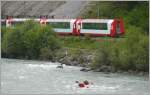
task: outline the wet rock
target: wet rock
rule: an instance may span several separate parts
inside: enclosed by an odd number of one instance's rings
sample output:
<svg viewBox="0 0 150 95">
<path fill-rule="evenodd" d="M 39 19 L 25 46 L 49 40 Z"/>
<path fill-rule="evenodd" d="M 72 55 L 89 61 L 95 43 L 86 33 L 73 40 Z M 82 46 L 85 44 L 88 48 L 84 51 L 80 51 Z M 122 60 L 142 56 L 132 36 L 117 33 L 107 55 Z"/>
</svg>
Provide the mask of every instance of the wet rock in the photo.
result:
<svg viewBox="0 0 150 95">
<path fill-rule="evenodd" d="M 93 70 L 95 72 L 112 72 L 112 67 L 110 66 L 106 66 L 104 65 L 98 68 Z"/>
<path fill-rule="evenodd" d="M 128 71 L 130 74 L 134 74 L 134 71 L 132 70 L 128 70 Z"/>
<path fill-rule="evenodd" d="M 78 66 L 80 64 L 76 61 L 74 61 L 70 63 L 72 64 L 70 65 L 74 66 Z"/>
<path fill-rule="evenodd" d="M 122 71 L 121 70 L 117 70 L 117 73 L 122 73 Z"/>
<path fill-rule="evenodd" d="M 100 71 L 103 72 L 111 72 L 111 66 L 106 66 L 104 65 L 100 67 Z"/>
<path fill-rule="evenodd" d="M 87 72 L 92 70 L 89 68 L 83 68 L 79 71 L 82 71 Z"/>
<path fill-rule="evenodd" d="M 96 69 L 93 69 L 93 72 L 101 72 L 100 68 Z"/>
<path fill-rule="evenodd" d="M 128 72 L 124 72 L 126 71 L 122 72 L 124 74 L 128 74 Z"/>
<path fill-rule="evenodd" d="M 70 57 L 64 57 L 63 59 L 59 60 L 59 62 L 67 65 L 73 65 L 71 64 L 72 62 Z"/>
<path fill-rule="evenodd" d="M 138 75 L 143 76 L 144 74 L 144 72 L 139 72 Z"/>
<path fill-rule="evenodd" d="M 90 54 L 90 53 L 83 51 L 82 51 L 75 53 L 71 54 L 73 53 L 68 53 L 70 54 L 66 55 L 65 52 L 60 52 L 63 51 L 67 51 L 67 49 L 63 48 L 65 49 L 61 49 L 61 51 L 58 51 L 56 55 L 57 57 L 56 58 L 58 62 L 68 65 L 75 66 L 85 67 L 89 67 L 89 64 L 92 63 L 94 57 L 95 56 Z"/>
<path fill-rule="evenodd" d="M 86 58 L 87 63 L 91 62 L 93 60 L 94 56 L 92 55 L 87 55 Z"/>
</svg>

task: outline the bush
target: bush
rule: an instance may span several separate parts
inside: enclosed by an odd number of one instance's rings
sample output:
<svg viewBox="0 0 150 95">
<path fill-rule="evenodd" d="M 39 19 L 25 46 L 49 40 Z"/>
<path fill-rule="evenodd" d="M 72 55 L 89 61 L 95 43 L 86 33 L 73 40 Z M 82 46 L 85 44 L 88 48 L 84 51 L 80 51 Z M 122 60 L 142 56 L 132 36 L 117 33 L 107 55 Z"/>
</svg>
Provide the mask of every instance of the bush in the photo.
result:
<svg viewBox="0 0 150 95">
<path fill-rule="evenodd" d="M 93 64 L 91 64 L 91 67 L 94 69 L 101 67 L 102 65 L 106 65 L 106 66 L 110 65 L 110 63 L 109 52 L 111 47 L 109 46 L 111 46 L 111 42 L 101 42 L 100 48 L 99 49 L 97 53 Z"/>
<path fill-rule="evenodd" d="M 141 31 L 144 31 L 140 28 L 134 26 L 130 26 L 127 31 L 126 38 L 123 39 L 125 40 L 115 41 L 111 43 L 107 42 L 103 42 L 103 43 L 100 48 L 99 51 L 96 56 L 95 61 L 91 66 L 96 69 L 97 68 L 99 68 L 104 65 L 106 66 L 110 66 L 114 68 L 116 70 L 122 70 L 129 71 L 127 70 L 140 71 L 144 71 L 148 72 L 149 68 L 149 52 L 148 54 L 149 48 L 149 43 L 148 36 Z"/>
<path fill-rule="evenodd" d="M 6 57 L 19 58 L 17 57 L 32 59 L 37 59 L 43 55 L 44 51 L 43 49 L 49 49 L 47 50 L 52 52 L 48 52 L 49 53 L 55 52 L 55 50 L 59 49 L 61 45 L 60 44 L 59 39 L 53 30 L 51 26 L 47 25 L 48 26 L 42 26 L 39 24 L 33 21 L 28 21 L 20 25 L 17 25 L 13 27 L 11 27 L 11 31 L 7 31 L 10 29 L 8 28 L 5 29 L 7 30 L 2 40 L 2 58 L 5 54 Z M 47 52 L 46 50 L 45 53 L 48 53 Z"/>
<path fill-rule="evenodd" d="M 133 66 L 135 67 L 131 69 L 135 69 L 141 71 L 141 70 L 144 71 L 148 71 L 149 66 L 148 65 L 149 55 L 148 50 L 149 52 L 149 44 L 148 35 L 144 34 L 145 33 L 141 31 L 144 31 L 140 28 L 136 27 L 129 27 L 128 32 L 130 32 L 126 35 L 128 35 L 128 37 L 125 44 L 126 44 L 129 54 L 130 58 L 131 58 L 130 60 L 130 64 L 134 64 Z"/>
<path fill-rule="evenodd" d="M 52 50 L 46 47 L 43 48 L 41 48 L 40 51 L 40 59 L 45 60 L 53 60 L 54 58 L 54 53 L 55 52 L 51 51 Z"/>
</svg>

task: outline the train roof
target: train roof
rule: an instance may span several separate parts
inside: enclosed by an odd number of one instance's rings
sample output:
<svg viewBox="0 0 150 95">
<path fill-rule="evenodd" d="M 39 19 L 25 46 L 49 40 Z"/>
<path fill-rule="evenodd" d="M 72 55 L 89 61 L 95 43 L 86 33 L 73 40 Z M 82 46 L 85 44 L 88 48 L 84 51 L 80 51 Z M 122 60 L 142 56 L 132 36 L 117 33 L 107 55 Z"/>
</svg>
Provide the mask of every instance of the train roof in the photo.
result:
<svg viewBox="0 0 150 95">
<path fill-rule="evenodd" d="M 47 22 L 69 22 L 73 20 L 77 20 L 75 19 L 47 19 Z"/>
<path fill-rule="evenodd" d="M 100 23 L 111 23 L 115 20 L 113 19 L 81 19 L 84 24 L 84 22 L 88 22 L 91 23 L 89 22 Z M 69 22 L 77 19 L 46 19 L 47 22 Z M 42 19 L 36 19 L 32 18 L 34 19 L 30 18 L 12 18 L 12 21 L 15 21 L 19 22 L 23 21 L 30 20 L 40 21 Z M 5 19 L 1 19 L 1 22 L 5 21 Z"/>
<path fill-rule="evenodd" d="M 72 20 L 76 20 L 74 19 L 46 19 L 47 22 L 70 22 Z M 32 18 L 34 19 L 30 18 L 12 18 L 12 21 L 18 21 L 18 22 L 22 21 L 31 20 L 40 21 L 42 19 L 36 19 Z M 3 21 L 5 21 L 5 19 L 0 20 Z"/>
</svg>

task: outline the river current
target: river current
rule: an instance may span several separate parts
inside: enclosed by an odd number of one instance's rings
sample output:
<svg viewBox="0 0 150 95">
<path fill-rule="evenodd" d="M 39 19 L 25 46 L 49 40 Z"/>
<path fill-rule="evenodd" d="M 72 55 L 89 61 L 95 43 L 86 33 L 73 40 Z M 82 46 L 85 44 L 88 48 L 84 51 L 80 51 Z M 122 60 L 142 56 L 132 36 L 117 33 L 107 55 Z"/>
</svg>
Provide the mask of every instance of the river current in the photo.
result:
<svg viewBox="0 0 150 95">
<path fill-rule="evenodd" d="M 148 77 L 132 75 L 125 74 L 111 73 L 108 74 L 100 72 L 94 72 L 90 71 L 88 72 L 84 72 L 80 71 L 81 67 L 69 66 L 65 66 L 63 69 L 59 68 L 55 68 L 61 63 L 55 63 L 43 61 L 24 60 L 10 59 L 1 59 L 1 93 L 4 94 L 56 94 L 72 94 L 76 95 L 83 94 L 87 95 L 92 94 L 109 94 L 114 95 L 118 94 L 127 95 L 149 95 L 149 81 Z M 85 80 L 87 80 L 94 83 L 88 88 L 79 88 L 75 82 L 75 81 L 79 81 L 81 82 Z"/>
</svg>

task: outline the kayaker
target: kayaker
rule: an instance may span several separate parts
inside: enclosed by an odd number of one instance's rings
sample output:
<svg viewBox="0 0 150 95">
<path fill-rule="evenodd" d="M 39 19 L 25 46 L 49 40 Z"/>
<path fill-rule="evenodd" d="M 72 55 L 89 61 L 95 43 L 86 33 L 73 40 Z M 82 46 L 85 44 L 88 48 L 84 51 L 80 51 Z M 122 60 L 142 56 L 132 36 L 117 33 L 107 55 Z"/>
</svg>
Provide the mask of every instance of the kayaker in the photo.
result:
<svg viewBox="0 0 150 95">
<path fill-rule="evenodd" d="M 75 82 L 79 84 L 77 85 L 81 88 L 85 87 L 88 88 L 89 88 L 90 85 L 93 85 L 92 81 L 90 84 L 90 82 L 86 80 L 84 81 L 82 82 L 84 83 L 77 81 Z"/>
<path fill-rule="evenodd" d="M 79 84 L 77 85 L 81 88 L 85 87 L 85 84 L 83 83 L 79 83 L 79 81 L 77 81 L 75 82 Z"/>
<path fill-rule="evenodd" d="M 85 85 L 89 85 L 89 83 L 86 79 L 84 82 Z"/>
</svg>

